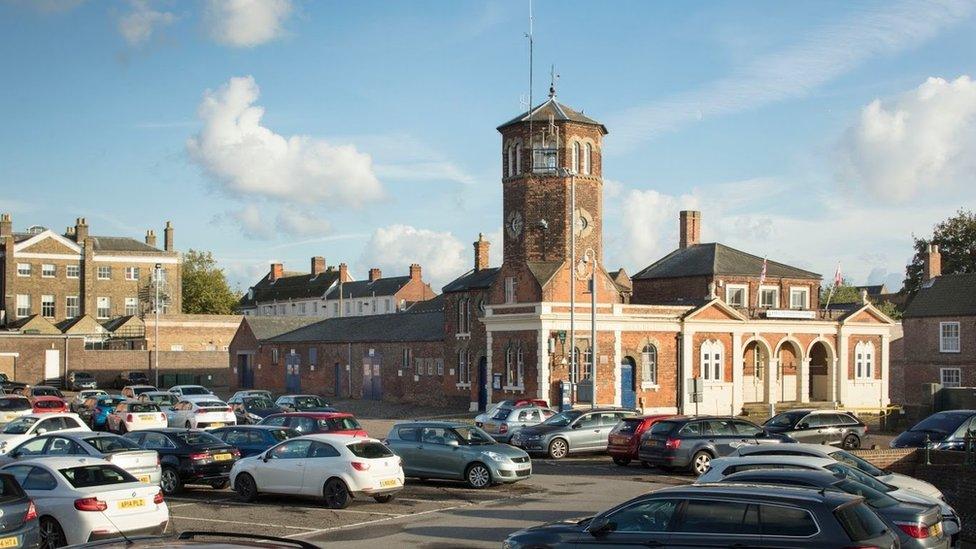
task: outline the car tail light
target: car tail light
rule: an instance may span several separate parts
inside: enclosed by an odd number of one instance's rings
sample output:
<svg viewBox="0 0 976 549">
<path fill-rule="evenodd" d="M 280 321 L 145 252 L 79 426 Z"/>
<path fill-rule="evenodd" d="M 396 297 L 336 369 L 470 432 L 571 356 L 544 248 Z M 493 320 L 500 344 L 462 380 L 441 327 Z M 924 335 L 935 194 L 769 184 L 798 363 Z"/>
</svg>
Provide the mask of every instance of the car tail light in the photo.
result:
<svg viewBox="0 0 976 549">
<path fill-rule="evenodd" d="M 665 443 L 666 448 L 671 450 L 678 449 L 681 444 L 681 439 L 668 438 Z"/>
<path fill-rule="evenodd" d="M 200 461 L 208 459 L 210 456 L 208 453 L 204 452 L 200 453 L 192 453 L 189 455 L 189 459 L 193 461 Z"/>
<path fill-rule="evenodd" d="M 236 456 L 234 457 L 236 458 L 240 458 L 241 454 L 240 450 L 236 448 L 235 448 L 231 450 L 232 455 Z"/>
<path fill-rule="evenodd" d="M 867 425 L 865 424 L 863 428 L 864 428 L 864 433 L 866 434 L 868 431 L 869 430 Z"/>
<path fill-rule="evenodd" d="M 153 500 L 154 504 L 158 505 L 164 503 L 164 496 L 162 492 L 163 491 L 158 491 L 154 497 Z"/>
<path fill-rule="evenodd" d="M 232 412 L 234 411 L 232 407 L 228 406 L 227 411 L 228 412 Z"/>
<path fill-rule="evenodd" d="M 87 498 L 78 499 L 74 501 L 74 506 L 77 510 L 84 511 L 95 511 L 99 512 L 107 510 L 107 503 L 95 497 L 91 497 Z"/>
<path fill-rule="evenodd" d="M 911 537 L 917 539 L 924 539 L 930 537 L 930 527 L 916 523 L 900 522 L 895 522 L 896 525 L 905 533 Z"/>
<path fill-rule="evenodd" d="M 24 520 L 25 522 L 37 519 L 38 516 L 34 502 L 30 499 L 29 504 Z"/>
<path fill-rule="evenodd" d="M 499 425 L 499 433 L 507 433 L 509 428 L 506 422 Z"/>
<path fill-rule="evenodd" d="M 162 421 L 166 421 L 167 419 L 165 413 L 160 413 L 160 418 Z"/>
<path fill-rule="evenodd" d="M 131 414 L 127 414 L 126 418 L 126 422 L 133 422 L 133 415 Z"/>
<path fill-rule="evenodd" d="M 368 471 L 370 468 L 370 464 L 362 462 L 354 461 L 350 463 L 354 469 L 358 471 Z"/>
<path fill-rule="evenodd" d="M 198 414 L 208 413 L 209 410 L 203 409 L 204 408 L 200 408 L 196 410 L 195 413 Z"/>
</svg>

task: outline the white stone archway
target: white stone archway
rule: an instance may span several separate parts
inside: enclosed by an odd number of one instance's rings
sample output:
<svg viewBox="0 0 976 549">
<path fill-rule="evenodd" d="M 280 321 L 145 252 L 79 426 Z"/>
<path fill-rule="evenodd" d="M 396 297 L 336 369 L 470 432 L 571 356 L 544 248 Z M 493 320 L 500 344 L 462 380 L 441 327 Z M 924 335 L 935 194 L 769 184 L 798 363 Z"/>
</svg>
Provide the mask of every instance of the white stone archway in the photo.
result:
<svg viewBox="0 0 976 549">
<path fill-rule="evenodd" d="M 837 353 L 832 343 L 827 339 L 821 336 L 812 341 L 806 351 L 808 375 L 808 388 L 806 393 L 807 401 L 831 402 L 836 401 Z"/>
<path fill-rule="evenodd" d="M 740 390 L 742 394 L 743 403 L 758 402 L 768 402 L 768 380 L 772 355 L 772 350 L 768 342 L 757 335 L 753 335 L 742 344 L 743 373 L 740 380 L 734 380 L 741 383 Z"/>
<path fill-rule="evenodd" d="M 807 388 L 808 364 L 803 345 L 795 338 L 791 336 L 786 336 L 778 342 L 773 353 L 770 370 L 774 375 L 769 376 L 771 382 L 775 381 L 774 386 L 770 388 L 772 398 L 771 402 L 780 401 L 791 401 L 806 402 L 808 392 Z M 788 345 L 790 349 L 790 354 L 784 354 L 784 350 Z"/>
</svg>

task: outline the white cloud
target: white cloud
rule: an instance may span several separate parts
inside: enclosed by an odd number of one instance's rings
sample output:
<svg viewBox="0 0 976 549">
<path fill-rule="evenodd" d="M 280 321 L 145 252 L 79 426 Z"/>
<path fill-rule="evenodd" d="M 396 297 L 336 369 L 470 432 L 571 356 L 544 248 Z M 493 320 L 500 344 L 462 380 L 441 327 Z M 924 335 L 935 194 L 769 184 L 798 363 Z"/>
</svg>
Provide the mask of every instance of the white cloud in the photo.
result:
<svg viewBox="0 0 976 549">
<path fill-rule="evenodd" d="M 305 237 L 309 236 L 318 235 L 322 236 L 328 234 L 331 230 L 331 225 L 329 221 L 310 212 L 299 211 L 292 208 L 279 210 L 276 219 L 276 227 L 282 232 L 292 236 L 301 236 Z"/>
<path fill-rule="evenodd" d="M 307 204 L 327 201 L 334 206 L 357 206 L 381 199 L 384 195 L 382 186 L 374 172 L 370 155 L 360 152 L 352 145 L 335 145 L 322 140 L 300 135 L 283 136 L 260 124 L 265 109 L 254 105 L 259 96 L 259 89 L 252 76 L 233 78 L 215 91 L 207 90 L 197 113 L 203 124 L 201 131 L 187 142 L 188 155 L 224 190 L 234 195 L 246 197 L 261 196 Z"/>
<path fill-rule="evenodd" d="M 408 225 L 397 224 L 376 229 L 367 243 L 360 258 L 360 266 L 362 270 L 378 266 L 387 273 L 406 273 L 410 264 L 417 263 L 421 265 L 424 279 L 439 291 L 440 287 L 471 268 L 469 264 L 473 262 L 473 250 L 468 254 L 469 248 L 451 233 L 416 228 Z"/>
<path fill-rule="evenodd" d="M 929 78 L 916 89 L 887 104 L 876 99 L 862 109 L 858 122 L 847 131 L 839 147 L 844 161 L 840 177 L 852 179 L 877 198 L 890 202 L 900 202 L 913 198 L 925 190 L 961 183 L 970 184 L 976 172 L 976 90 L 976 83 L 967 76 L 962 76 L 951 82 L 940 78 Z"/>
<path fill-rule="evenodd" d="M 643 268 L 678 246 L 678 212 L 684 209 L 696 209 L 700 201 L 695 195 L 685 194 L 677 197 L 652 190 L 630 190 L 622 195 L 623 241 L 622 259 L 634 269 Z"/>
<path fill-rule="evenodd" d="M 157 27 L 168 25 L 174 21 L 175 17 L 172 13 L 159 11 L 152 8 L 147 0 L 129 0 L 132 11 L 122 16 L 118 21 L 119 30 L 127 43 L 136 47 L 149 41 Z"/>
<path fill-rule="evenodd" d="M 205 21 L 213 39 L 221 44 L 234 47 L 254 47 L 268 42 L 280 37 L 284 32 L 284 23 L 294 10 L 291 0 L 208 0 L 205 12 Z"/>
<path fill-rule="evenodd" d="M 249 204 L 238 210 L 229 211 L 225 215 L 229 220 L 238 225 L 241 231 L 246 237 L 254 239 L 266 239 L 271 238 L 274 234 L 271 224 L 265 219 L 259 207 L 253 204 Z"/>
</svg>

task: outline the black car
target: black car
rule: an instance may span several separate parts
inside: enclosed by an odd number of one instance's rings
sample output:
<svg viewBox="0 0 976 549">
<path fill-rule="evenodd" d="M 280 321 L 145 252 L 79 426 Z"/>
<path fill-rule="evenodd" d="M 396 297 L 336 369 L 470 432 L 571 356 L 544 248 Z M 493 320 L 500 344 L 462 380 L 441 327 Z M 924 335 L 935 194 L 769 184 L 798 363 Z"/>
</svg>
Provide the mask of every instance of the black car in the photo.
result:
<svg viewBox="0 0 976 549">
<path fill-rule="evenodd" d="M 6 373 L 0 372 L 0 388 L 6 393 L 12 393 L 16 389 L 24 389 L 27 385 L 26 383 L 18 382 L 12 380 L 8 377 Z"/>
<path fill-rule="evenodd" d="M 136 442 L 140 447 L 158 451 L 161 468 L 160 486 L 166 496 L 179 493 L 185 484 L 207 484 L 216 489 L 225 488 L 229 482 L 229 474 L 233 465 L 241 456 L 239 450 L 207 432 L 199 430 L 172 428 L 132 431 L 124 436 Z"/>
<path fill-rule="evenodd" d="M 140 371 L 129 371 L 125 372 L 122 372 L 117 376 L 113 382 L 114 388 L 120 390 L 126 386 L 137 385 L 151 385 L 148 375 L 144 372 Z"/>
<path fill-rule="evenodd" d="M 868 429 L 866 424 L 850 413 L 841 411 L 808 409 L 798 409 L 777 414 L 765 422 L 762 426 L 769 432 L 787 435 L 801 443 L 824 444 L 839 446 L 848 450 L 859 449 Z"/>
<path fill-rule="evenodd" d="M 0 531 L 0 547 L 9 547 L 32 548 L 40 547 L 41 542 L 37 510 L 34 504 L 11 473 L 0 473 L 0 518 L 0 523 L 3 527 Z"/>
<path fill-rule="evenodd" d="M 908 430 L 902 433 L 890 442 L 890 448 L 920 448 L 930 443 L 934 449 L 949 450 L 964 450 L 964 440 L 968 430 L 976 430 L 976 410 L 953 410 L 938 412 L 931 415 Z"/>
<path fill-rule="evenodd" d="M 771 432 L 749 421 L 733 417 L 711 416 L 676 416 L 656 423 L 643 435 L 638 453 L 639 460 L 648 465 L 654 465 L 666 470 L 674 468 L 688 468 L 693 474 L 700 475 L 708 469 L 711 459 L 728 456 L 740 446 L 748 444 L 772 444 L 797 442 L 789 436 Z"/>
<path fill-rule="evenodd" d="M 640 496 L 591 518 L 551 523 L 518 531 L 508 537 L 503 545 L 506 549 L 592 547 L 789 547 L 793 549 L 837 547 L 872 547 L 894 549 L 898 547 L 898 538 L 861 498 L 842 492 L 793 488 L 714 484 L 680 487 L 670 487 Z"/>
<path fill-rule="evenodd" d="M 256 455 L 289 438 L 300 436 L 301 433 L 290 428 L 264 425 L 240 425 L 213 429 L 208 432 L 230 445 L 240 450 L 242 457 L 247 457 Z"/>
<path fill-rule="evenodd" d="M 244 425 L 257 424 L 263 419 L 273 414 L 281 413 L 283 409 L 277 406 L 269 399 L 262 396 L 243 397 L 237 402 L 229 404 L 236 415 L 238 425 Z"/>
</svg>

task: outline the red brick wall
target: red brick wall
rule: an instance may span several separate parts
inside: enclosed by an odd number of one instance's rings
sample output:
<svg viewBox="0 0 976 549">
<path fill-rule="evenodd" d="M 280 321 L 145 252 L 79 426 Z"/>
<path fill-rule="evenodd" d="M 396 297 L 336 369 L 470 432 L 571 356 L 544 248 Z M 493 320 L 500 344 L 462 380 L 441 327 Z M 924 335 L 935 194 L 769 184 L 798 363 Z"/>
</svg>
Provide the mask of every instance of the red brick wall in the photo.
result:
<svg viewBox="0 0 976 549">
<path fill-rule="evenodd" d="M 904 379 L 904 402 L 917 402 L 922 398 L 921 387 L 923 383 L 940 383 L 940 369 L 945 367 L 960 368 L 962 386 L 976 386 L 976 317 L 936 317 L 934 318 L 905 318 L 902 322 L 904 332 L 901 350 L 900 376 Z M 940 353 L 940 322 L 960 322 L 960 353 Z"/>
<path fill-rule="evenodd" d="M 492 360 L 490 365 L 489 380 L 494 373 L 500 373 L 502 377 L 502 387 L 506 386 L 508 382 L 506 375 L 506 352 L 510 345 L 515 349 L 521 346 L 523 358 L 523 390 L 518 392 L 492 389 L 492 403 L 515 396 L 529 395 L 533 397 L 538 394 L 538 382 L 537 331 L 514 331 L 513 332 L 493 333 L 492 338 Z M 517 353 L 513 350 L 513 373 L 516 369 Z"/>
<path fill-rule="evenodd" d="M 759 280 L 757 272 L 755 276 L 718 276 L 713 278 L 707 276 L 633 280 L 634 292 L 631 302 L 648 304 L 672 302 L 678 298 L 698 300 L 708 297 L 709 284 L 712 280 L 724 282 L 722 286 L 716 286 L 716 295 L 724 301 L 726 296 L 726 287 L 730 284 L 744 284 L 749 286 L 747 308 L 757 308 Z M 820 279 L 777 279 L 767 278 L 762 286 L 779 286 L 779 308 L 789 308 L 789 288 L 803 286 L 809 288 L 810 308 L 816 311 L 819 307 L 819 297 Z"/>
<path fill-rule="evenodd" d="M 469 402 L 478 402 L 478 367 L 480 359 L 487 356 L 487 344 L 486 331 L 482 321 L 484 313 L 479 309 L 479 303 L 483 301 L 487 303 L 490 298 L 489 289 L 446 294 L 444 298 L 445 314 L 444 337 L 444 353 L 446 368 L 453 368 L 455 372 L 452 380 L 446 380 L 445 389 L 449 394 L 461 396 L 465 395 Z M 463 298 L 469 299 L 470 308 L 470 328 L 467 334 L 458 334 L 458 302 Z M 466 350 L 470 358 L 470 375 L 468 388 L 458 386 L 459 351 Z"/>
<path fill-rule="evenodd" d="M 873 379 L 881 379 L 882 344 L 882 340 L 881 336 L 869 336 L 855 335 L 848 338 L 848 379 L 853 380 L 856 374 L 856 345 L 860 342 L 872 342 L 874 346 L 873 369 Z"/>
<path fill-rule="evenodd" d="M 678 369 L 680 349 L 676 332 L 622 332 L 621 337 L 621 352 L 624 358 L 630 358 L 634 361 L 637 392 L 638 406 L 644 408 L 677 406 L 677 397 Z M 658 388 L 642 390 L 641 385 L 644 380 L 641 364 L 643 347 L 649 342 L 657 348 L 658 370 Z"/>
</svg>

